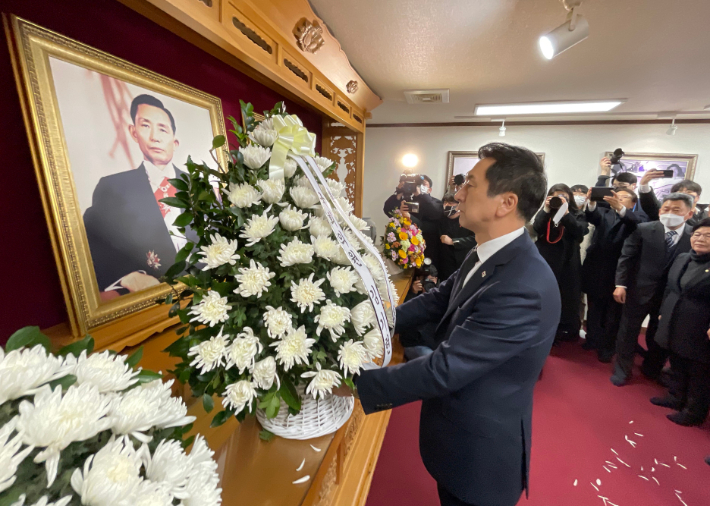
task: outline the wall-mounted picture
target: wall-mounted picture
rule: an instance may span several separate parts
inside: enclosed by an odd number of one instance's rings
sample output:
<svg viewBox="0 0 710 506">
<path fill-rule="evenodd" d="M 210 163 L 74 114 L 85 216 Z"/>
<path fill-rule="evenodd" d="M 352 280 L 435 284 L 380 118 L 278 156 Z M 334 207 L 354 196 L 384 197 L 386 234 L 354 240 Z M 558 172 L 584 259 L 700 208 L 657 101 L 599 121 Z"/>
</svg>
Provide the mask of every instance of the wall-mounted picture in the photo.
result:
<svg viewBox="0 0 710 506">
<path fill-rule="evenodd" d="M 168 293 L 169 287 L 159 281 L 174 261 L 176 252 L 189 240 L 190 229 L 184 237 L 174 225 L 180 210 L 162 204 L 159 200 L 176 195 L 177 190 L 168 182 L 185 174 L 188 156 L 217 168 L 209 151 L 214 136 L 225 132 L 221 103 L 219 99 L 77 42 L 18 18 L 11 18 L 11 30 L 15 68 L 35 158 L 37 172 L 74 333 L 81 336 L 95 328 L 151 306 Z"/>
<path fill-rule="evenodd" d="M 618 164 L 612 165 L 612 171 L 615 175 L 621 172 L 632 172 L 640 180 L 647 171 L 656 170 L 673 171 L 673 175 L 667 178 L 655 179 L 650 182 L 656 196 L 660 199 L 665 195 L 669 194 L 673 185 L 685 179 L 693 180 L 698 155 L 678 154 L 632 153 L 624 153 Z M 613 152 L 606 152 L 605 156 L 611 158 Z"/>
<path fill-rule="evenodd" d="M 468 173 L 479 160 L 478 155 L 478 151 L 449 151 L 448 155 L 447 174 L 446 179 L 447 183 L 453 176 L 460 174 L 464 175 Z M 545 153 L 536 153 L 544 166 L 545 157 Z"/>
</svg>

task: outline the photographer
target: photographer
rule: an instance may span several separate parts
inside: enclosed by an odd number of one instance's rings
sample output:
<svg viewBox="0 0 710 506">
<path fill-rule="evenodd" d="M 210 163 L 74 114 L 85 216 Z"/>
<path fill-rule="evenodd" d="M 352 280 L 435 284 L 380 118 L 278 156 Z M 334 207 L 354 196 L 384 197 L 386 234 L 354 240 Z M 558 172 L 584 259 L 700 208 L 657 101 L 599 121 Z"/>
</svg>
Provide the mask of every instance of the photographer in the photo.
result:
<svg viewBox="0 0 710 506">
<path fill-rule="evenodd" d="M 537 248 L 552 270 L 556 277 L 562 300 L 562 310 L 560 322 L 558 326 L 555 341 L 574 341 L 578 340 L 581 324 L 579 308 L 581 296 L 581 266 L 580 245 L 588 231 L 588 224 L 583 212 L 579 208 L 570 188 L 564 184 L 556 184 L 551 187 L 543 208 L 535 216 L 533 226 L 538 238 L 536 242 Z M 566 206 L 565 214 L 556 222 L 557 213 Z"/>
<path fill-rule="evenodd" d="M 404 356 L 409 360 L 430 354 L 437 345 L 434 336 L 436 330 L 437 324 L 430 322 L 415 328 L 402 330 L 399 335 L 400 342 L 404 348 Z M 437 287 L 439 282 L 437 270 L 429 258 L 425 258 L 422 267 L 416 269 L 412 284 L 406 297 L 405 302 L 430 291 Z"/>
<path fill-rule="evenodd" d="M 648 215 L 650 220 L 654 221 L 659 219 L 659 209 L 661 205 L 656 196 L 650 184 L 652 180 L 665 178 L 664 171 L 660 170 L 648 170 L 641 179 L 639 189 L 639 198 L 641 207 Z M 685 193 L 693 198 L 692 216 L 688 221 L 689 226 L 694 226 L 703 219 L 708 217 L 708 210 L 703 211 L 697 208 L 698 201 L 702 192 L 702 188 L 698 183 L 688 180 L 684 180 L 679 182 L 672 186 L 671 193 Z"/>
<path fill-rule="evenodd" d="M 440 278 L 442 281 L 449 278 L 456 270 L 460 268 L 469 251 L 476 246 L 475 234 L 471 231 L 462 227 L 459 222 L 460 212 L 458 208 L 458 203 L 452 193 L 448 193 L 443 197 L 444 215 L 439 222 L 439 240 L 441 241 L 440 260 Z"/>
</svg>

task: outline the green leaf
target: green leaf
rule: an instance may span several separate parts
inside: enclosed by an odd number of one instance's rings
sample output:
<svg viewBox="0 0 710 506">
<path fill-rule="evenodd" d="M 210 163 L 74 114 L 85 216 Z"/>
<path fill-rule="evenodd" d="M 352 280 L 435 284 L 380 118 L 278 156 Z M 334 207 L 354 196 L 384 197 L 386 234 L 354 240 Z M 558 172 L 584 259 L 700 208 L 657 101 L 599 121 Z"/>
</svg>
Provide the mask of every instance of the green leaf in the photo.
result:
<svg viewBox="0 0 710 506">
<path fill-rule="evenodd" d="M 165 275 L 168 278 L 173 278 L 177 276 L 185 270 L 186 266 L 186 262 L 183 260 L 176 263 L 169 268 Z"/>
<path fill-rule="evenodd" d="M 12 488 L 0 495 L 0 506 L 10 506 L 14 504 L 19 501 L 20 497 L 26 492 L 25 488 L 18 483 Z"/>
<path fill-rule="evenodd" d="M 282 398 L 289 408 L 300 411 L 301 407 L 301 402 L 295 387 L 288 377 L 281 378 L 281 388 L 279 389 L 279 393 Z"/>
<path fill-rule="evenodd" d="M 259 438 L 264 441 L 268 442 L 272 440 L 274 436 L 274 434 L 269 431 L 265 429 L 263 429 L 259 434 Z"/>
<path fill-rule="evenodd" d="M 61 385 L 64 392 L 72 385 L 77 381 L 77 377 L 73 375 L 68 375 L 61 378 L 59 378 L 49 383 L 48 384 L 53 391 L 57 387 L 55 386 Z"/>
<path fill-rule="evenodd" d="M 151 382 L 162 378 L 162 374 L 157 372 L 146 370 L 141 370 L 139 374 L 135 377 L 138 379 L 137 385 Z"/>
<path fill-rule="evenodd" d="M 57 355 L 62 356 L 66 356 L 70 354 L 76 357 L 79 357 L 82 351 L 86 350 L 87 355 L 91 354 L 94 348 L 94 342 L 93 338 L 89 335 L 80 340 L 72 343 L 60 349 Z"/>
<path fill-rule="evenodd" d="M 135 368 L 136 366 L 140 361 L 143 355 L 143 346 L 141 346 L 132 354 L 126 359 L 125 363 L 128 364 L 131 368 Z"/>
<path fill-rule="evenodd" d="M 200 192 L 197 198 L 198 202 L 199 201 L 207 200 L 212 193 L 213 195 L 213 192 L 212 191 L 204 190 Z"/>
<path fill-rule="evenodd" d="M 218 427 L 222 425 L 231 417 L 233 413 L 227 410 L 218 413 L 213 419 L 210 425 L 211 429 L 212 428 Z"/>
<path fill-rule="evenodd" d="M 168 316 L 171 318 L 175 317 L 178 312 L 180 309 L 180 302 L 176 302 L 175 304 L 171 306 Z"/>
<path fill-rule="evenodd" d="M 209 413 L 213 410 L 214 406 L 214 402 L 212 397 L 208 394 L 204 394 L 202 397 L 203 406 L 206 412 Z"/>
<path fill-rule="evenodd" d="M 175 262 L 180 262 L 185 261 L 193 249 L 195 244 L 191 242 L 187 242 L 184 247 L 179 250 L 175 258 Z M 189 213 L 183 213 L 183 215 Z"/>
<path fill-rule="evenodd" d="M 187 184 L 184 180 L 180 179 L 168 179 L 169 183 L 178 190 L 184 191 L 188 191 L 189 189 L 188 185 Z"/>
<path fill-rule="evenodd" d="M 189 208 L 189 203 L 185 202 L 177 197 L 167 197 L 160 200 L 163 203 L 172 207 L 182 208 L 184 209 Z"/>
<path fill-rule="evenodd" d="M 194 217 L 191 212 L 183 212 L 174 220 L 173 225 L 177 227 L 185 227 L 191 223 Z"/>
<path fill-rule="evenodd" d="M 15 332 L 8 340 L 5 347 L 5 351 L 9 352 L 24 347 L 31 348 L 37 345 L 40 345 L 44 347 L 48 353 L 51 351 L 51 343 L 48 337 L 41 332 L 38 326 L 34 326 L 30 327 L 25 327 Z"/>
<path fill-rule="evenodd" d="M 212 142 L 212 146 L 214 150 L 222 146 L 226 143 L 226 137 L 222 135 L 217 135 L 219 136 L 214 137 Z"/>
<path fill-rule="evenodd" d="M 192 436 L 191 436 L 182 442 L 182 446 L 184 450 L 185 449 L 192 445 L 195 439 L 195 435 L 194 435 Z"/>
</svg>

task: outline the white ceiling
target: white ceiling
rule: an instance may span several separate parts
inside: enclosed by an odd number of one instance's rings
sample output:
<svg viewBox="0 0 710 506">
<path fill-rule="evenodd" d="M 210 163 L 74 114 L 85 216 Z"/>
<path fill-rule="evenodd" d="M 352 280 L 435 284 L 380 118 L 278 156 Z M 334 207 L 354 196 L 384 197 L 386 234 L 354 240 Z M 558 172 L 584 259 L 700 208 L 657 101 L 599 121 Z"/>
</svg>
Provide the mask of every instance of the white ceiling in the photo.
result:
<svg viewBox="0 0 710 506">
<path fill-rule="evenodd" d="M 542 58 L 537 45 L 538 37 L 565 22 L 566 12 L 559 0 L 310 0 L 315 10 L 338 39 L 353 65 L 372 89 L 385 100 L 373 113 L 371 123 L 388 123 L 476 121 L 482 118 L 453 118 L 457 116 L 472 116 L 475 104 L 508 103 L 556 100 L 627 99 L 626 103 L 603 115 L 565 117 L 564 119 L 654 119 L 659 111 L 682 111 L 678 118 L 710 118 L 710 111 L 702 111 L 710 102 L 710 0 L 584 0 L 580 10 L 590 23 L 590 38 L 549 61 Z M 408 105 L 404 99 L 404 89 L 450 88 L 450 104 Z"/>
</svg>

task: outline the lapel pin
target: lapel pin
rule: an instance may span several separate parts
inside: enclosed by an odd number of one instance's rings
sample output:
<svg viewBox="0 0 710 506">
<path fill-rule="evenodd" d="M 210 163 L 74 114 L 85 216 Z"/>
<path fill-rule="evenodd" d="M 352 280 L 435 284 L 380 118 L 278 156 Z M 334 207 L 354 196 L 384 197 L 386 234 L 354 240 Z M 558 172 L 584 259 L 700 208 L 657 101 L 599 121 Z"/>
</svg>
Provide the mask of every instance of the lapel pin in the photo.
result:
<svg viewBox="0 0 710 506">
<path fill-rule="evenodd" d="M 486 272 L 484 270 L 482 273 L 482 277 L 485 277 L 486 276 Z"/>
</svg>

